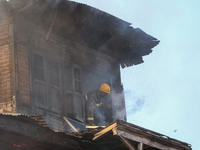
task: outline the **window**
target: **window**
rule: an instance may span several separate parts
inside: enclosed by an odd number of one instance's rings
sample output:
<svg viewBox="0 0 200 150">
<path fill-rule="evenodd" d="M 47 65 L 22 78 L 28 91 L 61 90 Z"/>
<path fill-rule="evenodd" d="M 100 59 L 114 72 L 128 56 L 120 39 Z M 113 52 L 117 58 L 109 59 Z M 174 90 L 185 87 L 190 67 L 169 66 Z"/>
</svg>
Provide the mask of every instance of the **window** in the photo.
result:
<svg viewBox="0 0 200 150">
<path fill-rule="evenodd" d="M 72 67 L 66 66 L 65 71 L 65 81 L 67 96 L 67 116 L 73 119 L 76 119 L 80 121 L 83 121 L 83 112 L 84 108 L 83 103 L 84 105 L 83 101 L 82 88 L 81 69 L 76 66 L 77 67 Z"/>
<path fill-rule="evenodd" d="M 46 91 L 45 74 L 44 59 L 43 57 L 36 54 L 33 54 L 33 72 L 34 76 L 33 83 L 34 87 L 33 88 L 35 95 L 34 93 L 35 99 L 35 104 L 40 107 L 46 108 L 47 106 L 46 95 Z"/>
<path fill-rule="evenodd" d="M 55 112 L 60 113 L 62 112 L 62 104 L 60 92 L 60 79 L 59 74 L 60 76 L 59 62 L 57 62 L 41 55 L 35 54 L 33 54 L 33 91 L 35 103 L 36 106 L 42 108 L 51 110 Z"/>
<path fill-rule="evenodd" d="M 44 61 L 43 57 L 35 54 L 33 56 L 34 72 L 34 79 L 35 79 L 45 82 L 44 69 Z"/>
<path fill-rule="evenodd" d="M 82 88 L 81 81 L 81 69 L 76 67 L 74 67 L 73 70 L 73 74 L 74 90 L 74 116 L 77 120 L 82 121 L 83 121 L 83 109 L 84 111 L 83 106 L 84 108 L 83 103 Z"/>
<path fill-rule="evenodd" d="M 55 61 L 49 59 L 48 62 L 49 69 L 48 70 L 49 73 L 48 73 L 50 81 L 50 85 L 51 91 L 49 94 L 51 99 L 53 110 L 54 111 L 59 113 L 60 111 L 61 113 L 62 107 L 62 103 L 60 95 L 59 76 L 59 63 Z"/>
<path fill-rule="evenodd" d="M 49 60 L 49 68 L 50 82 L 51 84 L 56 86 L 59 87 L 59 63 L 51 60 Z"/>
<path fill-rule="evenodd" d="M 74 86 L 75 92 L 81 93 L 81 73 L 80 69 L 76 68 L 74 68 Z"/>
<path fill-rule="evenodd" d="M 65 76 L 66 82 L 66 88 L 68 92 L 72 92 L 73 90 L 73 86 L 72 82 L 73 84 L 72 79 L 72 72 L 70 67 L 68 66 L 66 66 L 65 72 L 66 70 L 65 74 L 66 78 Z"/>
</svg>

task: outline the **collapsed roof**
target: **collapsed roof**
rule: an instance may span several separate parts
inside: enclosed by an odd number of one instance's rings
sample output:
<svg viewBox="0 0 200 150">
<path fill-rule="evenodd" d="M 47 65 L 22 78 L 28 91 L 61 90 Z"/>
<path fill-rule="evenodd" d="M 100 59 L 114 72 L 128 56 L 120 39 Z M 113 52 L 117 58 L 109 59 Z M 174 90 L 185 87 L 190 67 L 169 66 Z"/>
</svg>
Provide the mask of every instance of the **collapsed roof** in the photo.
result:
<svg viewBox="0 0 200 150">
<path fill-rule="evenodd" d="M 152 48 L 156 46 L 159 42 L 157 39 L 147 34 L 140 29 L 131 27 L 131 23 L 122 20 L 107 13 L 87 5 L 74 2 L 66 0 L 28 0 L 9 0 L 11 8 L 10 15 L 13 16 L 20 16 L 27 20 L 31 21 L 36 25 L 41 27 L 45 30 L 49 31 L 60 36 L 73 41 L 87 46 L 96 50 L 96 51 L 104 53 L 112 57 L 116 62 L 120 63 L 123 68 L 138 64 L 143 63 L 143 56 L 150 54 L 152 52 Z"/>
<path fill-rule="evenodd" d="M 34 116 L 30 117 L 25 115 L 19 114 L 0 114 L 0 132 L 1 130 L 0 138 L 1 148 L 9 150 L 22 149 L 38 149 L 42 150 L 49 149 L 57 149 L 62 150 L 66 149 L 77 150 L 94 150 L 92 149 L 100 150 L 104 149 L 105 150 L 115 149 L 116 150 L 136 150 L 137 148 L 140 150 L 160 150 L 158 149 L 167 150 L 191 150 L 191 145 L 188 144 L 155 132 L 123 121 L 118 120 L 112 123 L 108 126 L 103 128 L 90 129 L 86 131 L 76 132 L 67 133 L 50 129 L 45 123 L 45 121 L 41 119 L 42 117 L 38 116 Z"/>
</svg>

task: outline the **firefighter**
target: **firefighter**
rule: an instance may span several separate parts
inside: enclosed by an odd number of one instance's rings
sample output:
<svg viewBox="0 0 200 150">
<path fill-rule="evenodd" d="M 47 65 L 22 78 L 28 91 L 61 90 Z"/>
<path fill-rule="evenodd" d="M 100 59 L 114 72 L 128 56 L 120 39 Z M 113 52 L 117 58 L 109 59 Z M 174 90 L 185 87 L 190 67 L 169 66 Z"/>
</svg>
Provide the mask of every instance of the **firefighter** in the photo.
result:
<svg viewBox="0 0 200 150">
<path fill-rule="evenodd" d="M 104 83 L 96 90 L 91 92 L 89 92 L 89 93 L 85 95 L 86 105 L 85 104 L 86 108 L 85 107 L 86 115 L 86 123 L 92 125 L 94 125 L 95 127 L 94 120 L 94 115 L 95 111 L 94 111 L 96 107 L 98 107 L 102 105 L 102 98 L 103 98 L 108 94 L 110 94 L 110 86 L 108 84 Z M 104 107 L 110 108 L 110 105 L 105 105 Z"/>
</svg>

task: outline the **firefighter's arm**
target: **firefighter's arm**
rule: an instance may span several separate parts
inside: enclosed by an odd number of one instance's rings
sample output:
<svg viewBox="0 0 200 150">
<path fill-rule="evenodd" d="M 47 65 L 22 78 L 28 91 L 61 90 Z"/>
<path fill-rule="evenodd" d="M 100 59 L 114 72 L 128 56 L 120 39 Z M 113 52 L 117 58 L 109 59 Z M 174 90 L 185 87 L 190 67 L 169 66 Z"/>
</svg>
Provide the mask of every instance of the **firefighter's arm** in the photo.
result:
<svg viewBox="0 0 200 150">
<path fill-rule="evenodd" d="M 111 107 L 111 101 L 109 97 L 108 97 L 104 99 L 103 100 L 103 108 L 108 109 L 112 108 Z"/>
</svg>

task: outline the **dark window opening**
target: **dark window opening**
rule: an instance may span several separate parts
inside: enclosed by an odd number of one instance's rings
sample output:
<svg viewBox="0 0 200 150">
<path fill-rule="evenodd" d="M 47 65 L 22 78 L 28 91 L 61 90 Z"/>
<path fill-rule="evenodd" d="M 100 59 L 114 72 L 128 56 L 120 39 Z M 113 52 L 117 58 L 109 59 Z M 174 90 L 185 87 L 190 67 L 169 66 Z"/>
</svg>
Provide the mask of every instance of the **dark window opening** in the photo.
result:
<svg viewBox="0 0 200 150">
<path fill-rule="evenodd" d="M 74 110 L 73 104 L 74 106 L 73 102 L 73 98 L 72 94 L 69 94 L 68 92 L 67 97 L 67 104 L 68 116 L 71 118 L 73 118 L 74 114 L 73 116 Z"/>
<path fill-rule="evenodd" d="M 36 102 L 42 104 L 42 105 L 46 105 L 46 93 L 45 95 L 46 91 L 46 86 L 40 83 L 35 82 L 35 98 Z"/>
<path fill-rule="evenodd" d="M 81 70 L 77 68 L 74 68 L 74 88 L 75 92 L 82 93 L 81 86 Z"/>
<path fill-rule="evenodd" d="M 60 81 L 59 72 L 60 74 L 59 62 L 54 61 L 47 58 L 43 56 L 37 54 L 33 54 L 33 87 L 34 93 L 33 91 L 35 103 L 36 106 L 45 109 L 50 109 L 50 110 L 58 113 L 62 113 L 62 102 L 60 90 L 59 85 L 60 87 Z"/>
<path fill-rule="evenodd" d="M 59 89 L 53 88 L 52 86 L 51 91 L 52 95 L 53 105 L 55 109 L 60 110 L 62 109 L 62 105 L 60 96 L 60 92 Z"/>
<path fill-rule="evenodd" d="M 44 61 L 43 57 L 36 54 L 33 54 L 33 58 L 34 66 L 41 68 L 45 69 L 44 68 Z"/>
<path fill-rule="evenodd" d="M 44 67 L 44 58 L 41 56 L 34 54 L 33 53 L 33 57 L 34 71 L 34 79 L 35 79 L 45 82 Z"/>
<path fill-rule="evenodd" d="M 49 60 L 49 64 L 50 68 L 49 69 L 50 71 L 55 73 L 59 73 L 59 63 L 51 60 Z"/>
<path fill-rule="evenodd" d="M 51 84 L 59 87 L 59 63 L 51 60 L 49 60 L 49 67 L 50 81 Z"/>
</svg>

